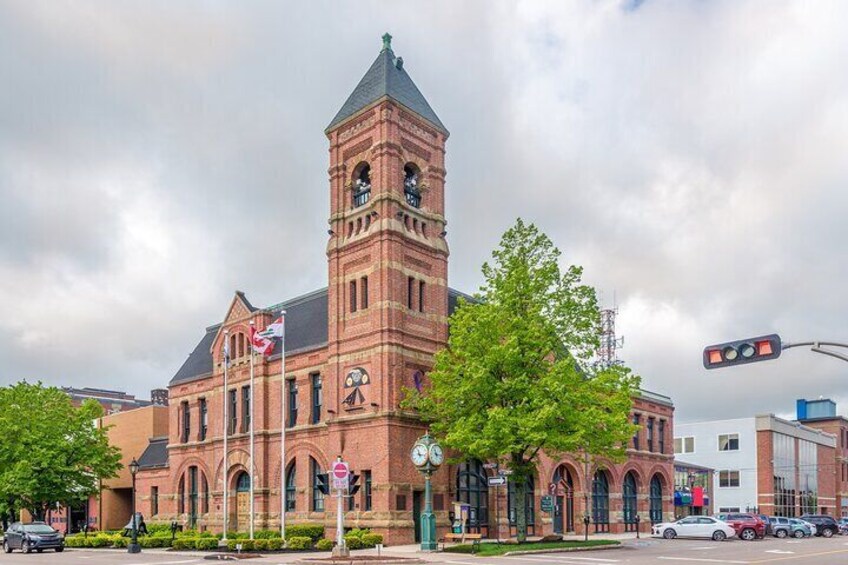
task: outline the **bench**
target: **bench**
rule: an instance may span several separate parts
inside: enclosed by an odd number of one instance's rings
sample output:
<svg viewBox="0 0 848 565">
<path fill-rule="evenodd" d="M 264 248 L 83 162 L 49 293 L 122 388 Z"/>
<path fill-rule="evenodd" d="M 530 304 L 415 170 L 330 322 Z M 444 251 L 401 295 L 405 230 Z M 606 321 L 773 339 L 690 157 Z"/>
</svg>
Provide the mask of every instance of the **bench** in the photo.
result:
<svg viewBox="0 0 848 565">
<path fill-rule="evenodd" d="M 482 538 L 482 534 L 478 533 L 467 533 L 463 534 L 451 533 L 447 533 L 437 541 L 442 544 L 442 550 L 444 550 L 444 545 L 448 542 L 459 543 L 467 541 L 472 541 L 472 554 L 476 552 Z"/>
</svg>

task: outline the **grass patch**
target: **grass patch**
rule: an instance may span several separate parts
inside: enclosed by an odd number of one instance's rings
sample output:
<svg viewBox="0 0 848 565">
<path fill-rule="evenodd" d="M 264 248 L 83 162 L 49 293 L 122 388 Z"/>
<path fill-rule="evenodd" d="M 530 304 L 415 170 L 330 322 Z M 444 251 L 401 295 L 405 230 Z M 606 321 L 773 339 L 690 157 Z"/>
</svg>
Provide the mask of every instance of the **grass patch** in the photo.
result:
<svg viewBox="0 0 848 565">
<path fill-rule="evenodd" d="M 475 554 L 481 556 L 498 556 L 510 552 L 534 550 L 585 548 L 599 546 L 620 545 L 620 542 L 613 540 L 591 540 L 585 541 L 537 542 L 531 542 L 520 544 L 510 544 L 482 543 L 475 549 Z M 472 554 L 472 544 L 460 544 L 458 545 L 446 545 L 444 552 Z"/>
</svg>

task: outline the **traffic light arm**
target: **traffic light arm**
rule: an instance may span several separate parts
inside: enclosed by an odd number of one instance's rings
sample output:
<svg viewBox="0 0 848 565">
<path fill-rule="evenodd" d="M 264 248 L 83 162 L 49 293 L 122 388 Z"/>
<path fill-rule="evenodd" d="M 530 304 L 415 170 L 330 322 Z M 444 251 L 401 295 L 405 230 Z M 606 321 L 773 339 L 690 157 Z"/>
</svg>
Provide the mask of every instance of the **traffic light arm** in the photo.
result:
<svg viewBox="0 0 848 565">
<path fill-rule="evenodd" d="M 848 362 L 848 355 L 838 352 L 823 348 L 826 347 L 840 347 L 848 349 L 848 344 L 836 342 L 812 341 L 808 342 L 788 343 L 781 343 L 782 349 L 788 349 L 794 347 L 803 347 L 810 346 L 810 350 L 814 352 L 830 356 Z"/>
</svg>

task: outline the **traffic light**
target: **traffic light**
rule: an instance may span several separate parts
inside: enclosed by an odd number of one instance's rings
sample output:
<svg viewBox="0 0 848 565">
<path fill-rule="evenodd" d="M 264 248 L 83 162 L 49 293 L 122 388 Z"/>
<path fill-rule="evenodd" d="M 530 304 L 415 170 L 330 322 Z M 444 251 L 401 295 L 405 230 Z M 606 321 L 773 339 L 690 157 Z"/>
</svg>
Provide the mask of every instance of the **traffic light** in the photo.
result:
<svg viewBox="0 0 848 565">
<path fill-rule="evenodd" d="M 349 495 L 352 496 L 356 494 L 359 490 L 361 486 L 358 482 L 360 478 L 360 475 L 356 474 L 352 471 L 349 477 Z"/>
<path fill-rule="evenodd" d="M 329 494 L 329 478 L 328 473 L 317 473 L 316 476 L 316 487 L 322 494 L 327 495 Z"/>
<path fill-rule="evenodd" d="M 703 364 L 706 369 L 712 369 L 745 364 L 779 358 L 782 348 L 780 336 L 776 334 L 761 336 L 708 346 L 703 350 Z"/>
</svg>

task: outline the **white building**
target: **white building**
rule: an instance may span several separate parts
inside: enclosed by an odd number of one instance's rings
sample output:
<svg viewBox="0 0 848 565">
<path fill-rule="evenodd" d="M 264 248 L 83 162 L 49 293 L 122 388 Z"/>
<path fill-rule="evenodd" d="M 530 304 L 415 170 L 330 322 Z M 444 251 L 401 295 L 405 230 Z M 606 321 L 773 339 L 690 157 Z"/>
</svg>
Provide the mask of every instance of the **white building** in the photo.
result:
<svg viewBox="0 0 848 565">
<path fill-rule="evenodd" d="M 676 457 L 687 462 L 715 469 L 713 491 L 713 507 L 717 513 L 738 511 L 793 516 L 809 512 L 833 513 L 835 503 L 833 466 L 821 463 L 832 458 L 837 439 L 831 434 L 768 414 L 753 417 L 682 424 L 675 423 L 674 451 Z"/>
</svg>

